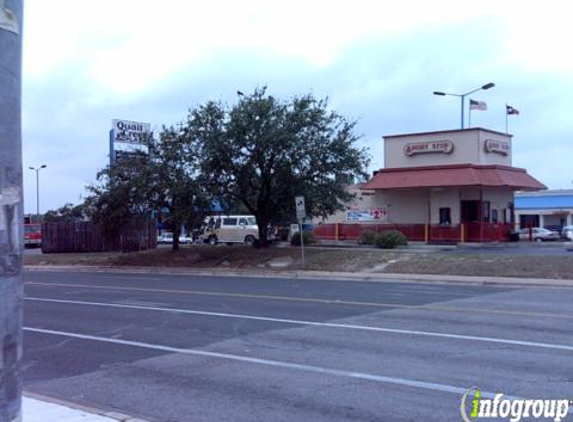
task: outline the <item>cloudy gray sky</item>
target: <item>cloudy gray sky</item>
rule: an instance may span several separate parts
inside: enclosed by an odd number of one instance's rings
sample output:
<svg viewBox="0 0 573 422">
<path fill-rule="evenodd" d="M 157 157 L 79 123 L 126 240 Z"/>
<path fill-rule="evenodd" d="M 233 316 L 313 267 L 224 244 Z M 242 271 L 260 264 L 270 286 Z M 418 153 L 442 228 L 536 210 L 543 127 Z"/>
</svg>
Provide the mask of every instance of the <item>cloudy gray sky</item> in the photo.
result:
<svg viewBox="0 0 573 422">
<path fill-rule="evenodd" d="M 233 0 L 193 1 L 171 0 L 26 0 L 24 47 L 23 140 L 25 167 L 47 164 L 41 175 L 41 207 L 43 211 L 61 206 L 66 202 L 78 203 L 86 185 L 108 161 L 108 133 L 113 118 L 150 122 L 154 130 L 184 120 L 188 109 L 213 98 L 231 104 L 237 101 L 236 91 L 251 92 L 256 88 L 267 84 L 269 93 L 286 99 L 310 92 L 319 97 L 329 97 L 331 107 L 351 119 L 358 120 L 357 132 L 372 154 L 371 171 L 383 165 L 382 135 L 459 128 L 460 99 L 431 95 L 434 90 L 463 93 L 492 81 L 497 87 L 471 96 L 488 104 L 488 111 L 472 112 L 472 125 L 505 131 L 505 102 L 517 108 L 522 115 L 510 118 L 510 132 L 514 134 L 513 165 L 524 168 L 551 188 L 573 188 L 572 156 L 573 58 L 569 41 L 573 38 L 569 2 L 477 1 L 310 1 Z M 33 171 L 25 170 L 25 199 L 27 212 L 35 210 L 35 179 Z"/>
</svg>

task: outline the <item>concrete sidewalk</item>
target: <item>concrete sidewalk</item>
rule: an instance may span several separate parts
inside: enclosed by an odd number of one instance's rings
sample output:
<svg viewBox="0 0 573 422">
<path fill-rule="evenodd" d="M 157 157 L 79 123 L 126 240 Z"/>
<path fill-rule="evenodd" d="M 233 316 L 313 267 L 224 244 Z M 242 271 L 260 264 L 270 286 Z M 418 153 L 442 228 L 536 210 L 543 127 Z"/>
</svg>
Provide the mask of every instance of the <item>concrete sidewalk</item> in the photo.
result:
<svg viewBox="0 0 573 422">
<path fill-rule="evenodd" d="M 135 418 L 125 415 L 119 413 L 99 411 L 95 409 L 90 409 L 74 404 L 69 404 L 56 400 L 27 393 L 22 399 L 22 409 L 23 417 L 22 422 L 119 422 L 148 422 L 141 419 Z"/>
</svg>

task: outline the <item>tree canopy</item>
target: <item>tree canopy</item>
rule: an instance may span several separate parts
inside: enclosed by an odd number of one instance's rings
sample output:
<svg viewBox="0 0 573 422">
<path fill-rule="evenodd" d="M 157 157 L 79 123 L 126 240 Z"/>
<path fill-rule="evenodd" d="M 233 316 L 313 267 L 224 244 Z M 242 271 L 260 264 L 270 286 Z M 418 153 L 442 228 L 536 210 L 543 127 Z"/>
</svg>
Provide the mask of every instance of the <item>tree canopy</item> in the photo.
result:
<svg viewBox="0 0 573 422">
<path fill-rule="evenodd" d="M 272 221 L 294 215 L 294 196 L 305 195 L 308 216 L 326 216 L 344 207 L 342 203 L 352 198 L 340 182 L 340 176 L 362 178 L 366 176 L 364 170 L 368 162 L 366 150 L 356 146 L 358 138 L 354 133 L 355 124 L 328 108 L 327 100 L 317 100 L 310 94 L 287 101 L 282 101 L 270 95 L 262 88 L 247 96 L 242 95 L 239 103 L 229 108 L 218 102 L 210 102 L 190 111 L 186 129 L 192 144 L 196 145 L 199 151 L 201 171 L 214 195 L 230 201 L 240 201 L 258 220 L 260 244 L 267 245 L 267 226 Z"/>
<path fill-rule="evenodd" d="M 93 219 L 113 230 L 135 217 L 155 213 L 161 210 L 168 210 L 164 220 L 173 233 L 173 249 L 178 250 L 182 225 L 192 227 L 200 222 L 209 211 L 210 203 L 205 184 L 202 180 L 199 171 L 197 149 L 192 146 L 186 131 L 164 127 L 156 140 L 152 135 L 141 140 L 146 149 L 133 154 L 124 154 L 123 158 L 109 166 L 98 174 L 99 185 L 89 187 L 91 195 L 87 200 L 94 212 Z"/>
<path fill-rule="evenodd" d="M 55 210 L 50 210 L 45 213 L 41 219 L 45 222 L 71 222 L 82 221 L 88 218 L 86 207 L 83 203 L 78 205 L 74 205 L 70 203 L 66 203 L 61 207 Z"/>
</svg>

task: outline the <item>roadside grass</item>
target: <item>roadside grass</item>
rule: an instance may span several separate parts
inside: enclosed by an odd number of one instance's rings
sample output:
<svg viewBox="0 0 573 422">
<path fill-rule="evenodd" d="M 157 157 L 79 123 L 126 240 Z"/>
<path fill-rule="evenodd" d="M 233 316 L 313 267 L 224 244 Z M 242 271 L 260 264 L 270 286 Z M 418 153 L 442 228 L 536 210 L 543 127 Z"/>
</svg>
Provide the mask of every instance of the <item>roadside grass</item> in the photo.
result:
<svg viewBox="0 0 573 422">
<path fill-rule="evenodd" d="M 567 279 L 573 279 L 573 254 L 569 255 L 495 255 L 463 254 L 450 253 L 446 254 L 439 254 L 411 256 L 407 259 L 394 262 L 385 267 L 384 272 L 391 273 L 420 274 L 432 274 L 503 277 L 536 278 Z"/>
<path fill-rule="evenodd" d="M 296 270 L 301 268 L 301 253 L 299 248 L 283 247 L 271 247 L 264 249 L 256 249 L 252 247 L 241 245 L 228 246 L 224 245 L 213 246 L 207 245 L 193 245 L 182 247 L 179 251 L 175 252 L 168 248 L 160 248 L 155 250 L 132 253 L 88 253 L 66 254 L 25 255 L 23 262 L 27 265 L 78 265 L 116 267 L 130 266 L 141 267 L 163 267 L 205 269 L 209 268 L 232 269 Z M 369 250 L 347 250 L 319 248 L 306 248 L 306 270 L 331 271 L 364 271 L 389 262 L 395 259 L 398 254 L 375 249 Z"/>
</svg>

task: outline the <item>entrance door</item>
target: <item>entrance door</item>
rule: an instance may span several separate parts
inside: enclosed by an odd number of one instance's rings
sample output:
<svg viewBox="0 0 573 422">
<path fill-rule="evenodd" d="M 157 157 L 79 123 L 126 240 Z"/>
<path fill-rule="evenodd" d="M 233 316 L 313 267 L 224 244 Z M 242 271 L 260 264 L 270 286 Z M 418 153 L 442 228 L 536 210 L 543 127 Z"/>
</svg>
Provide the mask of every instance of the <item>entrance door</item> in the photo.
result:
<svg viewBox="0 0 573 422">
<path fill-rule="evenodd" d="M 468 241 L 479 241 L 481 237 L 480 212 L 480 200 L 465 200 L 461 202 L 461 210 L 460 221 L 465 225 L 466 229 L 467 236 L 466 237 Z"/>
<path fill-rule="evenodd" d="M 522 229 L 532 227 L 539 227 L 540 221 L 539 215 L 529 215 L 523 214 L 521 215 L 520 216 L 520 228 Z"/>
<path fill-rule="evenodd" d="M 480 218 L 480 201 L 474 200 L 465 200 L 461 202 L 461 214 L 460 219 L 462 223 L 466 223 L 479 222 Z"/>
</svg>

